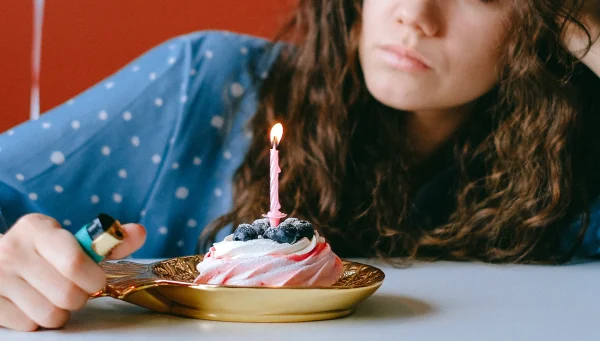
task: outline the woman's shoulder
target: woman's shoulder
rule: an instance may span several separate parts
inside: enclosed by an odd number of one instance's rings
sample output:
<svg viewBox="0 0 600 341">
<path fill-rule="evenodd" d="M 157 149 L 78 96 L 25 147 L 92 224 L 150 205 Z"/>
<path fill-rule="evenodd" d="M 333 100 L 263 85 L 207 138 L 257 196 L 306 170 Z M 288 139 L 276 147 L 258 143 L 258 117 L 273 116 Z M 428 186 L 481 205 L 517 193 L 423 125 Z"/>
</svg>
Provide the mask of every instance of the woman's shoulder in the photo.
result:
<svg viewBox="0 0 600 341">
<path fill-rule="evenodd" d="M 226 31 L 207 30 L 194 32 L 179 36 L 172 39 L 163 45 L 167 45 L 169 49 L 175 50 L 179 49 L 189 58 L 192 65 L 203 63 L 210 62 L 211 67 L 218 67 L 217 71 L 221 71 L 229 69 L 247 69 L 250 67 L 258 69 L 268 67 L 278 55 L 279 45 L 265 38 Z"/>
<path fill-rule="evenodd" d="M 203 111 L 207 109 L 206 105 L 217 106 L 225 106 L 224 95 L 230 95 L 235 98 L 239 97 L 245 93 L 255 93 L 281 52 L 284 43 L 276 43 L 264 38 L 225 31 L 198 31 L 176 37 L 160 45 L 160 49 L 167 49 L 170 55 L 175 55 L 172 60 L 181 61 L 185 66 L 179 71 L 188 76 L 183 85 L 187 90 L 186 97 L 190 100 L 195 100 L 194 103 L 203 105 Z M 220 107 L 214 110 L 222 110 Z"/>
<path fill-rule="evenodd" d="M 234 49 L 238 53 L 245 55 L 257 48 L 261 49 L 272 45 L 272 41 L 261 37 L 227 31 L 213 30 L 205 30 L 201 31 L 197 31 L 182 35 L 173 39 L 178 40 L 189 41 L 194 45 L 198 46 L 204 44 L 225 51 Z"/>
</svg>

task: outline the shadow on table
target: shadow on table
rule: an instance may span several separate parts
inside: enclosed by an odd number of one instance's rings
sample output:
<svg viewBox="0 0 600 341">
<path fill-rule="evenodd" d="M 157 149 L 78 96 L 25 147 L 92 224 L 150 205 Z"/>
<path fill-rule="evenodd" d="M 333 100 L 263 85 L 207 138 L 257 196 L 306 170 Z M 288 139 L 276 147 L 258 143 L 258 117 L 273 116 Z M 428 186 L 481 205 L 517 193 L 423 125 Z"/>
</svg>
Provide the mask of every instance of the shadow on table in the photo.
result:
<svg viewBox="0 0 600 341">
<path fill-rule="evenodd" d="M 171 328 L 175 325 L 180 325 L 191 320 L 170 315 L 157 313 L 134 305 L 115 301 L 116 302 L 107 302 L 102 306 L 91 304 L 81 311 L 73 314 L 72 319 L 65 328 L 50 332 L 61 334 L 71 334 L 85 332 L 104 331 L 108 330 L 115 331 L 125 329 L 129 332 L 140 330 L 148 331 L 167 328 Z M 360 304 L 355 314 L 337 321 L 344 323 L 360 320 L 365 321 L 400 320 L 414 318 L 434 313 L 434 308 L 426 302 L 410 297 L 385 294 L 373 296 Z M 201 329 L 202 326 L 213 328 L 217 331 L 230 328 L 230 323 L 217 323 L 210 321 L 197 321 L 203 323 L 195 326 Z M 264 331 L 264 325 L 258 324 L 245 324 L 245 332 Z M 284 328 L 293 329 L 305 323 L 280 324 Z"/>
<path fill-rule="evenodd" d="M 115 302 L 102 306 L 88 305 L 86 308 L 79 312 L 74 313 L 71 320 L 65 328 L 57 330 L 55 332 L 67 334 L 86 332 L 127 329 L 127 330 L 140 329 L 148 330 L 168 326 L 172 326 L 175 321 L 181 321 L 182 318 L 170 315 L 157 313 L 131 304 L 124 304 L 119 302 Z"/>
<path fill-rule="evenodd" d="M 402 319 L 418 317 L 434 313 L 434 309 L 432 305 L 424 301 L 405 296 L 383 294 L 379 295 L 376 294 L 359 305 L 356 312 L 352 318 L 364 320 L 397 319 Z"/>
</svg>

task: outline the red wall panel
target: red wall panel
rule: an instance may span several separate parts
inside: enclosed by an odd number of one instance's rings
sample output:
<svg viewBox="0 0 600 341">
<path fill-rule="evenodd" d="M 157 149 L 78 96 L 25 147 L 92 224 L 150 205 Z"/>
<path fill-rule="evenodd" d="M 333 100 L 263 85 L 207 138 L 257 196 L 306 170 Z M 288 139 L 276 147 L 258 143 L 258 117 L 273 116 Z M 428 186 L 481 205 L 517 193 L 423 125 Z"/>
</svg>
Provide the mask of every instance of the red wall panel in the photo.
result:
<svg viewBox="0 0 600 341">
<path fill-rule="evenodd" d="M 30 1 L 16 0 L 0 0 L 0 131 L 4 131 L 11 126 L 25 120 L 28 116 L 31 66 L 32 22 L 32 5 Z"/>
<path fill-rule="evenodd" d="M 40 88 L 42 112 L 62 103 L 115 71 L 145 51 L 165 40 L 177 35 L 204 29 L 223 29 L 272 38 L 290 10 L 291 1 L 278 0 L 115 0 L 46 0 L 43 34 Z M 28 119 L 29 111 L 29 94 L 31 83 L 31 59 L 33 2 L 26 0 L 0 0 L 0 92 L 0 132 Z"/>
</svg>

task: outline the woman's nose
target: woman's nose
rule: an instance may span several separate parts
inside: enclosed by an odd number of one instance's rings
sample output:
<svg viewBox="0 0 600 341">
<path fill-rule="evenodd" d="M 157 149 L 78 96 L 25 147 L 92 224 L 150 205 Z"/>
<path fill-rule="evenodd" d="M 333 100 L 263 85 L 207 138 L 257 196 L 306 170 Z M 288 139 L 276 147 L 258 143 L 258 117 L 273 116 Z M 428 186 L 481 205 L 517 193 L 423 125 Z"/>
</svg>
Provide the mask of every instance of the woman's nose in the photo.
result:
<svg viewBox="0 0 600 341">
<path fill-rule="evenodd" d="M 396 21 L 402 24 L 409 26 L 420 34 L 426 36 L 434 36 L 440 31 L 440 22 L 438 5 L 436 4 L 437 0 L 404 0 L 398 2 L 394 12 L 394 16 Z"/>
</svg>

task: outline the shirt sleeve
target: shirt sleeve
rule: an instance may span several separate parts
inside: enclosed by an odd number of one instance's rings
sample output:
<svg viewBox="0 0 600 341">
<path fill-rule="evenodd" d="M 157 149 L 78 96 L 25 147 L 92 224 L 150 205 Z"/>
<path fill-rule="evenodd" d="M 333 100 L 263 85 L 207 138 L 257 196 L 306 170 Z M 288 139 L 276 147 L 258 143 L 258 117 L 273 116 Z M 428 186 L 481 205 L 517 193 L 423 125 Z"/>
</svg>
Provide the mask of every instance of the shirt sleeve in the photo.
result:
<svg viewBox="0 0 600 341">
<path fill-rule="evenodd" d="M 190 73 L 194 73 L 191 64 L 201 51 L 198 46 L 212 35 L 208 32 L 177 37 L 158 46 L 80 95 L 44 114 L 39 120 L 26 122 L 0 135 L 0 207 L 5 226 L 12 226 L 19 217 L 35 211 L 54 217 L 66 228 L 77 229 L 101 212 L 109 214 L 122 221 L 134 222 L 139 220 L 140 213 L 162 167 L 173 136 L 192 99 L 189 90 Z"/>
</svg>

